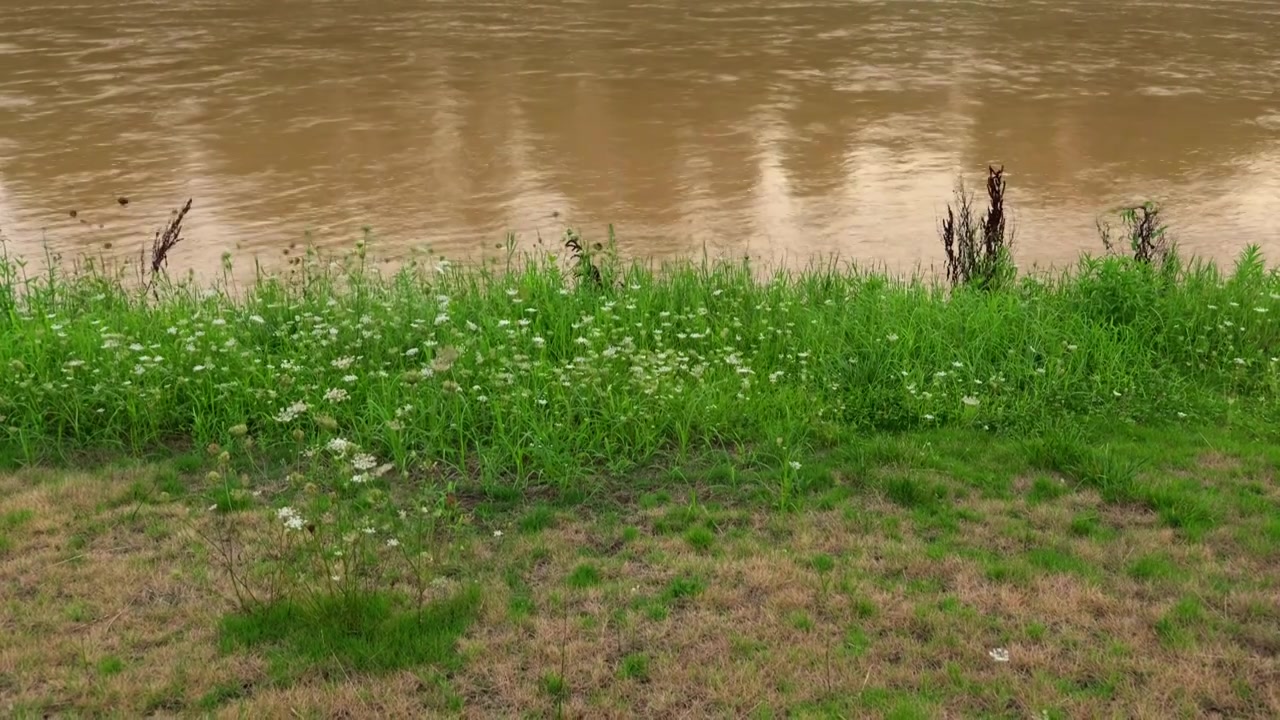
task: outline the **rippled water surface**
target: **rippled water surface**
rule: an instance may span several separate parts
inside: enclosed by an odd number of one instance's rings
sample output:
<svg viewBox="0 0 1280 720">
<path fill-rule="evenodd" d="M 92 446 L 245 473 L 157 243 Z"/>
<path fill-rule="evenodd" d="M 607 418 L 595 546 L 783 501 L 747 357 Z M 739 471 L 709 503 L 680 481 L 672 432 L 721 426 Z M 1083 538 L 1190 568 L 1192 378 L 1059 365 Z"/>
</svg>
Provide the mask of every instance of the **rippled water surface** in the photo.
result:
<svg viewBox="0 0 1280 720">
<path fill-rule="evenodd" d="M 936 222 L 958 173 L 979 182 L 988 162 L 1008 166 L 1021 262 L 1061 262 L 1097 245 L 1094 219 L 1111 205 L 1150 198 L 1164 202 L 1183 247 L 1225 259 L 1251 242 L 1280 253 L 1280 8 L 1276 0 L 1190 0 L 1161 3 L 1124 0 L 727 0 L 718 2 L 582 0 L 183 0 L 0 0 L 0 231 L 19 252 L 136 249 L 187 196 L 196 199 L 180 264 L 211 268 L 225 249 L 276 260 L 292 242 L 347 246 L 368 226 L 387 256 L 425 245 L 451 256 L 489 255 L 508 229 L 525 241 L 557 235 L 568 222 L 597 237 L 613 222 L 626 253 L 655 256 L 731 253 L 795 259 L 831 254 L 903 268 L 937 262 Z"/>
</svg>

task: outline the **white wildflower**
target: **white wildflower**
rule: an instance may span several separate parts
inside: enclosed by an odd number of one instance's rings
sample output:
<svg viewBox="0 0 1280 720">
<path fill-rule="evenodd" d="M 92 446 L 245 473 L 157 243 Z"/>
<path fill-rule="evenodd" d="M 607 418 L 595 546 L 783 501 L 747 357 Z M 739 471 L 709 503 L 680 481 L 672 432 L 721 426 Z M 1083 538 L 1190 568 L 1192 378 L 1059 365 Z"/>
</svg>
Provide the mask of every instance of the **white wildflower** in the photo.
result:
<svg viewBox="0 0 1280 720">
<path fill-rule="evenodd" d="M 355 358 L 350 356 L 345 356 L 334 360 L 329 364 L 336 369 L 345 370 L 351 366 L 355 362 Z"/>
<path fill-rule="evenodd" d="M 344 383 L 350 384 L 356 382 L 358 378 L 354 375 L 347 375 L 342 378 Z"/>
<path fill-rule="evenodd" d="M 354 444 L 344 438 L 338 437 L 330 440 L 326 445 L 326 449 L 338 456 L 342 456 L 354 448 Z"/>
<path fill-rule="evenodd" d="M 899 340 L 899 336 L 896 334 L 889 334 L 886 339 L 890 342 L 896 342 Z"/>
<path fill-rule="evenodd" d="M 295 418 L 304 413 L 309 409 L 308 405 L 304 402 L 298 401 L 280 411 L 274 418 L 279 422 L 286 423 L 294 420 Z M 197 366 L 197 370 L 202 368 L 202 366 Z"/>
<path fill-rule="evenodd" d="M 377 460 L 373 455 L 366 453 L 358 453 L 352 459 L 352 467 L 359 471 L 366 471 L 374 468 L 377 464 Z"/>
<path fill-rule="evenodd" d="M 333 403 L 340 403 L 348 399 L 349 395 L 345 389 L 339 388 L 331 388 L 325 393 L 324 398 L 327 401 Z"/>
<path fill-rule="evenodd" d="M 392 548 L 398 547 L 400 545 L 399 541 L 395 538 L 389 538 L 386 542 L 387 547 Z"/>
<path fill-rule="evenodd" d="M 972 396 L 966 396 L 961 399 L 964 405 L 972 407 L 977 407 L 980 403 L 979 398 Z"/>
<path fill-rule="evenodd" d="M 297 511 L 291 507 L 287 506 L 279 509 L 276 514 L 278 519 L 282 521 L 287 530 L 300 530 L 304 527 L 305 522 Z"/>
<path fill-rule="evenodd" d="M 800 462 L 796 461 L 790 461 L 788 464 L 790 468 L 794 471 L 798 471 L 802 466 Z"/>
</svg>

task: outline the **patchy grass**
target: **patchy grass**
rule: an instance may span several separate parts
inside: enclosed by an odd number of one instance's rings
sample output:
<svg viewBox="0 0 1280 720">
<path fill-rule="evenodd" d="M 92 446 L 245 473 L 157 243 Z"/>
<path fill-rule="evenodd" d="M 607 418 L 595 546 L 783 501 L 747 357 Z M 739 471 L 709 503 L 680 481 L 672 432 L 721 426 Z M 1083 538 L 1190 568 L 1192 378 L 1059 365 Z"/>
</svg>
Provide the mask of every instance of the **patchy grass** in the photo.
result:
<svg viewBox="0 0 1280 720">
<path fill-rule="evenodd" d="M 958 452 L 974 439 L 948 432 L 867 438 L 859 447 L 803 460 L 835 479 L 798 493 L 786 511 L 757 490 L 762 470 L 738 463 L 733 487 L 705 479 L 724 477 L 722 461 L 690 467 L 682 484 L 643 478 L 570 507 L 553 491 L 532 507 L 461 488 L 458 496 L 485 513 L 444 541 L 459 547 L 420 616 L 392 593 L 306 606 L 279 602 L 241 613 L 197 532 L 228 519 L 258 527 L 262 513 L 208 511 L 226 483 L 211 483 L 203 466 L 185 459 L 86 472 L 32 470 L 0 478 L 0 524 L 11 546 L 0 560 L 0 585 L 9 589 L 0 635 L 0 707 L 6 715 L 195 714 L 231 717 L 347 714 L 351 716 L 659 716 L 1058 717 L 1208 715 L 1274 718 L 1280 708 L 1280 545 L 1264 541 L 1280 514 L 1272 444 L 1230 428 L 1153 438 L 1141 429 L 1109 434 L 1105 453 L 1087 435 L 1053 452 L 1074 462 L 1045 470 L 1042 441 L 990 441 L 983 454 Z M 290 492 L 265 473 L 238 479 L 250 504 Z M 1160 493 L 1177 492 L 1212 521 L 1189 527 L 1159 501 Z"/>
</svg>

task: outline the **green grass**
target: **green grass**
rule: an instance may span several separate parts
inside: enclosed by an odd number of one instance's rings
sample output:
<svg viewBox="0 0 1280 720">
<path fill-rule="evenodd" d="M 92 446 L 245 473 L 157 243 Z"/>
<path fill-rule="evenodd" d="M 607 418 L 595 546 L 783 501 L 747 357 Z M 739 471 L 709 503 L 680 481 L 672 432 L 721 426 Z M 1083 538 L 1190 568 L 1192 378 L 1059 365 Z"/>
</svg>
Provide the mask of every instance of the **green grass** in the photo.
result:
<svg viewBox="0 0 1280 720">
<path fill-rule="evenodd" d="M 571 588 L 580 589 L 584 589 L 596 586 L 601 583 L 601 576 L 598 567 L 589 563 L 581 563 L 570 574 L 567 579 L 567 583 Z"/>
<path fill-rule="evenodd" d="M 523 533 L 534 534 L 553 527 L 556 522 L 556 512 L 546 505 L 536 505 L 527 511 L 518 521 L 518 527 Z"/>
<path fill-rule="evenodd" d="M 649 657 L 641 653 L 633 653 L 624 656 L 620 663 L 619 672 L 620 677 L 640 681 L 646 681 L 649 677 Z"/>
<path fill-rule="evenodd" d="M 1118 258 L 1089 259 L 1053 277 L 1024 277 L 999 291 L 949 290 L 921 279 L 898 279 L 834 264 L 769 274 L 736 263 L 605 264 L 604 285 L 582 284 L 545 255 L 499 266 L 445 268 L 419 259 L 390 275 L 371 271 L 362 249 L 341 259 L 310 254 L 288 277 L 265 276 L 236 289 L 165 283 L 155 298 L 144 297 L 110 273 L 58 271 L 30 278 L 14 258 L 0 259 L 0 439 L 0 457 L 19 463 L 165 446 L 180 440 L 236 448 L 251 441 L 254 452 L 288 458 L 339 437 L 403 471 L 427 467 L 492 483 L 579 482 L 601 473 L 618 476 L 700 452 L 715 459 L 705 474 L 717 483 L 742 484 L 744 471 L 762 472 L 786 494 L 831 486 L 836 477 L 811 461 L 813 449 L 837 447 L 855 432 L 975 427 L 991 433 L 1027 433 L 1074 422 L 1173 423 L 1251 416 L 1276 419 L 1274 397 L 1280 385 L 1280 277 L 1248 253 L 1231 273 L 1199 262 L 1162 272 Z M 1120 499 L 1133 495 L 1134 460 L 1048 448 L 1049 460 L 1068 467 L 1079 482 Z M 942 499 L 894 480 L 885 489 L 896 502 L 913 507 Z M 1208 523 L 1194 507 L 1185 520 L 1194 528 Z"/>
<path fill-rule="evenodd" d="M 223 618 L 220 631 L 223 648 L 230 651 L 239 648 L 268 648 L 274 651 L 274 658 L 286 666 L 329 667 L 337 671 L 378 672 L 431 664 L 449 665 L 457 660 L 455 642 L 467 629 L 476 615 L 481 598 L 480 591 L 472 586 L 450 598 L 430 604 L 419 612 L 399 607 L 400 603 L 383 594 L 364 594 L 348 597 L 325 597 L 305 606 L 286 601 L 260 606 L 248 612 L 232 614 Z"/>
<path fill-rule="evenodd" d="M 1198 630 L 1202 628 L 1207 621 L 1206 613 L 1200 599 L 1189 596 L 1181 599 L 1162 617 L 1155 624 L 1155 632 L 1164 645 L 1175 648 L 1186 648 L 1195 644 Z"/>
<path fill-rule="evenodd" d="M 668 632 L 716 614 L 730 584 L 716 569 L 737 563 L 746 537 L 756 553 L 810 541 L 819 530 L 835 545 L 771 559 L 803 575 L 820 604 L 773 613 L 791 640 L 834 648 L 843 661 L 890 669 L 903 597 L 918 609 L 910 623 L 927 652 L 947 651 L 981 619 L 947 574 L 962 566 L 1013 598 L 1045 585 L 1103 585 L 1116 575 L 1164 602 L 1141 626 L 1168 653 L 1213 643 L 1222 610 L 1213 583 L 1179 584 L 1180 568 L 1148 531 L 1137 554 L 1096 567 L 1085 547 L 1135 535 L 1124 519 L 1138 514 L 1192 544 L 1242 539 L 1231 551 L 1251 562 L 1274 559 L 1280 512 L 1266 477 L 1280 466 L 1280 276 L 1251 251 L 1229 272 L 1198 263 L 1155 269 L 1117 258 L 1089 259 L 1053 276 L 1023 277 L 987 293 L 827 264 L 772 274 L 737 263 L 604 264 L 602 285 L 583 283 L 545 255 L 496 266 L 454 268 L 419 258 L 395 273 L 376 273 L 361 250 L 336 260 L 309 253 L 290 277 L 259 276 L 247 286 L 168 284 L 149 298 L 102 272 L 29 276 L 16 260 L 0 258 L 0 465 L 99 464 L 117 457 L 169 458 L 170 463 L 99 502 L 118 518 L 78 527 L 49 566 L 89 553 L 104 536 L 133 530 L 133 518 L 178 497 L 230 528 L 245 510 L 270 513 L 280 548 L 245 547 L 253 574 L 284 570 L 298 596 L 228 614 L 219 627 L 223 650 L 257 654 L 269 682 L 283 688 L 318 666 L 326 678 L 436 665 L 448 673 L 463 666 L 454 645 L 479 613 L 480 591 L 466 590 L 416 611 L 387 588 L 437 587 L 484 570 L 464 560 L 487 542 L 499 554 L 525 551 L 519 564 L 501 564 L 505 620 L 533 632 L 545 624 L 549 583 L 577 601 L 610 602 L 621 585 L 633 592 L 617 610 L 639 629 L 579 615 L 571 632 L 610 634 L 603 676 L 657 683 L 670 667 L 666 655 L 626 634 Z M 974 680 L 950 659 L 914 689 L 850 670 L 858 691 L 776 711 L 812 716 L 932 717 L 953 691 L 993 708 L 1010 708 L 1009 679 Z M 213 683 L 190 695 L 179 677 L 155 685 L 143 706 L 173 710 L 176 697 L 209 709 L 249 693 L 243 685 Z M 575 703 L 583 676 L 545 660 L 520 672 L 547 700 Z M 33 515 L 19 507 L 0 516 L 0 552 L 12 553 Z M 105 610 L 75 598 L 59 608 L 70 623 L 100 621 Z M 1059 631 L 1037 619 L 999 634 L 1048 642 Z M 564 551 L 588 511 L 600 519 L 594 542 Z M 175 530 L 155 519 L 138 523 L 143 543 L 171 542 Z M 1079 680 L 1073 693 L 1116 694 L 1118 684 L 1102 674 Z M 98 680 L 129 676 L 138 658 L 99 661 Z M 814 511 L 831 515 L 809 541 L 798 529 Z M 1265 631 L 1236 619 L 1255 644 L 1271 642 Z M 1234 458 L 1240 467 L 1214 468 L 1203 456 Z M 770 644 L 762 654 L 784 664 L 785 647 Z M 327 579 L 349 593 L 310 593 Z M 846 537 L 874 538 L 875 544 L 838 547 Z"/>
<path fill-rule="evenodd" d="M 684 534 L 684 539 L 691 547 L 701 552 L 709 551 L 715 543 L 715 533 L 704 526 L 699 525 L 689 528 Z"/>
<path fill-rule="evenodd" d="M 1142 556 L 1133 561 L 1128 567 L 1128 574 L 1135 579 L 1143 581 L 1164 580 L 1176 578 L 1179 572 L 1178 564 L 1166 553 L 1155 553 Z"/>
</svg>

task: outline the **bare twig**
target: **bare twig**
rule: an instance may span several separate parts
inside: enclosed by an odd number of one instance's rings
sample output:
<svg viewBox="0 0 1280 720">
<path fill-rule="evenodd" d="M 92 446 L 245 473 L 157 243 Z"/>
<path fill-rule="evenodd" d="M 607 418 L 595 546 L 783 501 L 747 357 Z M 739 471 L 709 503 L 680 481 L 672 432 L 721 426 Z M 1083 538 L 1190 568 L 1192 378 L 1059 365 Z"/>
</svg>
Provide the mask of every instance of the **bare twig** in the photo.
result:
<svg viewBox="0 0 1280 720">
<path fill-rule="evenodd" d="M 1161 208 L 1153 202 L 1146 202 L 1138 206 L 1119 208 L 1118 214 L 1124 226 L 1133 259 L 1141 263 L 1150 264 L 1154 261 L 1162 262 L 1169 257 L 1171 248 L 1167 235 L 1168 230 L 1160 218 Z M 1108 252 L 1115 252 L 1115 242 L 1110 225 L 1099 220 L 1097 225 L 1103 244 Z"/>
<path fill-rule="evenodd" d="M 85 552 L 87 553 L 81 553 L 51 564 L 46 568 L 49 569 L 87 557 L 91 553 Z M 110 548 L 102 552 L 108 553 L 130 549 L 132 546 L 117 546 L 119 547 Z"/>
<path fill-rule="evenodd" d="M 571 229 L 566 231 L 564 244 L 574 257 L 577 265 L 576 269 L 581 282 L 588 282 L 597 289 L 603 287 L 603 278 L 599 268 L 592 259 L 592 252 L 585 249 L 581 242 L 580 236 Z M 601 249 L 598 244 L 593 250 Z"/>
<path fill-rule="evenodd" d="M 1004 168 L 989 167 L 986 189 L 990 205 L 985 215 L 979 219 L 972 195 L 966 191 L 962 181 L 956 188 L 956 208 L 948 204 L 946 218 L 941 222 L 940 233 L 945 255 L 948 281 L 954 286 L 970 284 L 985 288 L 992 288 L 1004 280 L 1008 265 L 1008 250 L 1012 240 L 1004 204 L 1007 185 L 1004 175 Z"/>
<path fill-rule="evenodd" d="M 176 213 L 165 228 L 161 231 L 157 231 L 151 247 L 150 273 L 147 280 L 146 289 L 153 292 L 156 279 L 163 268 L 167 267 L 167 255 L 182 239 L 182 223 L 192 206 L 192 199 L 188 199 L 181 209 Z"/>
</svg>

